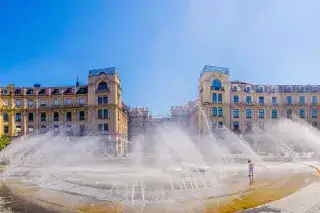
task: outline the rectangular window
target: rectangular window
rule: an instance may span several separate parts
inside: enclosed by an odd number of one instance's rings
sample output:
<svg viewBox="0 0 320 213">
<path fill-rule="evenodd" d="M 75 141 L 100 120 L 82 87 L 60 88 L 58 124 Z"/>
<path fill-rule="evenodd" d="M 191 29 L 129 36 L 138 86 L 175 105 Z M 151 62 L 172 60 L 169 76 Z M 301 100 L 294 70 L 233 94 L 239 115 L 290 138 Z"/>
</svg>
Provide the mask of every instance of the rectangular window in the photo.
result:
<svg viewBox="0 0 320 213">
<path fill-rule="evenodd" d="M 212 116 L 217 116 L 217 107 L 212 107 Z"/>
<path fill-rule="evenodd" d="M 316 96 L 312 96 L 312 102 L 313 104 L 317 104 L 318 101 L 318 97 Z"/>
<path fill-rule="evenodd" d="M 9 100 L 8 99 L 4 99 L 3 102 L 4 107 L 5 106 L 9 106 Z"/>
<path fill-rule="evenodd" d="M 41 99 L 40 101 L 40 105 L 43 106 L 47 105 L 46 104 L 46 100 L 45 99 Z"/>
<path fill-rule="evenodd" d="M 305 96 L 300 96 L 299 98 L 299 102 L 300 104 L 304 104 L 305 102 Z"/>
<path fill-rule="evenodd" d="M 4 134 L 8 134 L 9 132 L 9 127 L 10 126 L 6 125 L 4 127 Z"/>
<path fill-rule="evenodd" d="M 299 112 L 299 114 L 300 118 L 304 118 L 305 116 L 305 110 L 304 109 L 300 109 Z"/>
<path fill-rule="evenodd" d="M 103 127 L 103 131 L 106 131 L 107 133 L 108 129 L 108 123 L 104 123 Z"/>
<path fill-rule="evenodd" d="M 34 122 L 34 114 L 32 113 L 28 113 L 28 121 L 32 122 L 33 120 Z"/>
<path fill-rule="evenodd" d="M 317 111 L 318 113 L 317 109 L 312 109 L 312 118 L 317 118 L 317 113 L 318 115 Z"/>
<path fill-rule="evenodd" d="M 103 118 L 105 118 L 105 119 L 109 117 L 108 114 L 108 109 L 104 109 L 103 112 Z"/>
<path fill-rule="evenodd" d="M 72 105 L 72 99 L 70 98 L 66 98 L 65 100 L 65 104 L 68 105 Z"/>
<path fill-rule="evenodd" d="M 288 104 L 292 104 L 292 96 L 287 96 L 286 99 L 286 103 Z"/>
<path fill-rule="evenodd" d="M 277 110 L 276 109 L 272 109 L 272 119 L 277 119 Z"/>
<path fill-rule="evenodd" d="M 233 117 L 235 118 L 239 118 L 239 110 L 238 109 L 234 109 L 233 112 Z"/>
<path fill-rule="evenodd" d="M 21 121 L 21 113 L 16 113 L 16 121 L 19 122 Z"/>
<path fill-rule="evenodd" d="M 262 105 L 264 104 L 264 98 L 265 97 L 261 96 L 259 98 L 259 104 Z"/>
<path fill-rule="evenodd" d="M 79 120 L 81 121 L 85 120 L 85 112 L 84 111 L 80 111 L 79 114 Z"/>
<path fill-rule="evenodd" d="M 214 93 L 212 95 L 212 103 L 216 103 L 217 101 L 217 95 L 218 94 Z"/>
<path fill-rule="evenodd" d="M 98 104 L 108 104 L 108 97 L 106 96 L 98 96 Z"/>
<path fill-rule="evenodd" d="M 223 116 L 223 111 L 222 107 L 218 107 L 218 116 L 221 117 Z"/>
<path fill-rule="evenodd" d="M 33 106 L 34 105 L 34 101 L 32 99 L 28 99 L 28 106 Z"/>
<path fill-rule="evenodd" d="M 264 118 L 264 109 L 259 109 L 259 118 L 262 119 Z"/>
<path fill-rule="evenodd" d="M 218 94 L 218 103 L 222 103 L 223 99 L 222 96 L 222 94 Z"/>
<path fill-rule="evenodd" d="M 66 121 L 72 121 L 72 112 L 66 112 Z"/>
<path fill-rule="evenodd" d="M 46 121 L 46 113 L 44 112 L 43 111 L 40 115 L 41 122 L 42 121 Z"/>
<path fill-rule="evenodd" d="M 239 123 L 240 122 L 237 121 L 233 122 L 233 129 L 234 131 L 238 131 L 239 129 Z"/>
<path fill-rule="evenodd" d="M 59 100 L 58 99 L 54 99 L 53 101 L 53 105 L 57 106 L 58 104 L 59 106 Z"/>
<path fill-rule="evenodd" d="M 277 104 L 277 97 L 272 97 L 272 103 L 273 105 Z"/>
<path fill-rule="evenodd" d="M 16 105 L 17 106 L 21 106 L 21 100 L 20 99 L 16 99 L 16 103 L 15 101 Z"/>
<path fill-rule="evenodd" d="M 235 103 L 239 103 L 239 96 L 237 95 L 236 94 L 233 98 L 233 102 Z"/>
<path fill-rule="evenodd" d="M 102 110 L 100 108 L 98 111 L 98 119 L 102 119 Z"/>
<path fill-rule="evenodd" d="M 287 112 L 287 118 L 292 118 L 292 109 L 288 109 Z"/>
<path fill-rule="evenodd" d="M 246 109 L 246 118 L 252 118 L 252 113 L 251 109 Z"/>
<path fill-rule="evenodd" d="M 246 102 L 247 104 L 251 104 L 252 103 L 252 99 L 251 96 L 246 96 Z"/>
<path fill-rule="evenodd" d="M 55 121 L 59 121 L 59 112 L 54 112 L 53 117 L 54 122 Z"/>
<path fill-rule="evenodd" d="M 98 131 L 103 131 L 103 124 L 98 124 Z"/>
<path fill-rule="evenodd" d="M 85 99 L 83 98 L 79 98 L 79 103 L 80 105 L 84 105 L 85 103 Z"/>
</svg>

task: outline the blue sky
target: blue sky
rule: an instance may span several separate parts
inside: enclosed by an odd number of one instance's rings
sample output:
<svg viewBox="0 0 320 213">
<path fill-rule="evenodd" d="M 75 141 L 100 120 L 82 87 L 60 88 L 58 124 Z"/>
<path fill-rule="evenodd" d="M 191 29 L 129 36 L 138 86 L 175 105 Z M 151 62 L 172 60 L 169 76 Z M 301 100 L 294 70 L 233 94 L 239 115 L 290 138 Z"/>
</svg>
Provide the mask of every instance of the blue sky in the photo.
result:
<svg viewBox="0 0 320 213">
<path fill-rule="evenodd" d="M 39 83 L 45 86 L 60 85 L 73 85 L 79 76 L 81 83 L 87 83 L 88 69 L 116 66 L 120 74 L 124 91 L 124 101 L 131 106 L 142 106 L 151 108 L 153 114 L 168 114 L 170 105 L 179 105 L 197 97 L 197 85 L 200 72 L 205 64 L 230 67 L 230 79 L 247 81 L 266 84 L 319 84 L 320 78 L 320 1 L 280 0 L 259 1 L 251 0 L 152 0 L 57 0 L 53 1 L 43 0 L 2 0 L 0 4 L 0 85 L 13 84 L 27 86 Z"/>
</svg>

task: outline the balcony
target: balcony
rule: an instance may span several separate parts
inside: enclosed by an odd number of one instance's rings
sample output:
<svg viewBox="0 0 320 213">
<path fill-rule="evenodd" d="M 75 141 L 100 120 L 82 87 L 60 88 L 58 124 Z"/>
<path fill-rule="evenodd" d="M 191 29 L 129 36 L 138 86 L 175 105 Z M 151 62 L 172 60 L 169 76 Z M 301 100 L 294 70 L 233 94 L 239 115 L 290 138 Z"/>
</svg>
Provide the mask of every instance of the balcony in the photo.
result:
<svg viewBox="0 0 320 213">
<path fill-rule="evenodd" d="M 246 116 L 246 118 L 251 119 L 253 117 L 251 116 Z"/>
<path fill-rule="evenodd" d="M 106 88 L 100 88 L 96 89 L 96 93 L 110 92 L 110 90 L 107 86 Z"/>
<path fill-rule="evenodd" d="M 232 117 L 238 119 L 240 117 L 238 116 L 234 116 Z"/>
<path fill-rule="evenodd" d="M 254 106 L 254 103 L 252 102 L 246 102 L 245 105 L 250 106 Z"/>
<path fill-rule="evenodd" d="M 260 107 L 261 106 L 264 106 L 266 104 L 263 102 L 259 102 Z"/>
</svg>

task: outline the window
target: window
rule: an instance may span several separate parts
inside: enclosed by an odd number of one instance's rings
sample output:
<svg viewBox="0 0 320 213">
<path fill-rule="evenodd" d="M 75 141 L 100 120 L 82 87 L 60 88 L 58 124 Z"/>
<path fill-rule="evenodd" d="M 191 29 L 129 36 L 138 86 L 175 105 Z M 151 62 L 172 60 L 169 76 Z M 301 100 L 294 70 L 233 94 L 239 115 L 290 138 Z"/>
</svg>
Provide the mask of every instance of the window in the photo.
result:
<svg viewBox="0 0 320 213">
<path fill-rule="evenodd" d="M 54 99 L 53 101 L 53 105 L 57 106 L 58 104 L 59 106 L 59 100 L 58 99 Z"/>
<path fill-rule="evenodd" d="M 212 107 L 212 116 L 217 116 L 217 107 Z"/>
<path fill-rule="evenodd" d="M 313 104 L 317 104 L 318 101 L 318 97 L 316 96 L 312 96 L 312 102 Z"/>
<path fill-rule="evenodd" d="M 287 96 L 286 99 L 286 103 L 288 104 L 292 104 L 292 96 Z"/>
<path fill-rule="evenodd" d="M 33 106 L 34 104 L 34 100 L 30 99 L 28 99 L 28 106 Z"/>
<path fill-rule="evenodd" d="M 108 97 L 106 96 L 98 96 L 98 104 L 108 104 Z"/>
<path fill-rule="evenodd" d="M 4 99 L 3 102 L 4 107 L 5 106 L 9 106 L 9 100 L 8 99 Z"/>
<path fill-rule="evenodd" d="M 304 109 L 300 109 L 299 112 L 299 114 L 300 118 L 304 118 L 305 116 L 305 110 Z"/>
<path fill-rule="evenodd" d="M 246 131 L 251 131 L 252 130 L 252 126 L 251 122 L 247 122 L 246 125 Z"/>
<path fill-rule="evenodd" d="M 101 91 L 109 89 L 108 88 L 108 86 L 106 82 L 100 82 L 98 86 L 98 90 Z"/>
<path fill-rule="evenodd" d="M 239 129 L 239 123 L 240 122 L 237 121 L 233 122 L 233 129 L 234 131 L 238 131 Z"/>
<path fill-rule="evenodd" d="M 108 114 L 108 109 L 104 109 L 103 112 L 103 118 L 108 118 L 109 117 Z"/>
<path fill-rule="evenodd" d="M 275 105 L 277 104 L 277 97 L 272 97 L 272 104 Z"/>
<path fill-rule="evenodd" d="M 16 105 L 17 106 L 21 106 L 21 100 L 20 99 L 16 99 L 16 103 L 15 101 Z"/>
<path fill-rule="evenodd" d="M 234 109 L 233 112 L 233 117 L 235 118 L 239 118 L 239 110 L 238 109 Z"/>
<path fill-rule="evenodd" d="M 287 86 L 286 88 L 286 92 L 292 92 L 292 87 L 291 86 Z"/>
<path fill-rule="evenodd" d="M 259 86 L 257 90 L 258 93 L 263 93 L 264 91 L 264 87 L 263 86 Z"/>
<path fill-rule="evenodd" d="M 250 86 L 246 86 L 245 91 L 246 92 L 251 92 L 251 87 Z"/>
<path fill-rule="evenodd" d="M 305 96 L 300 96 L 299 98 L 299 102 L 300 104 L 304 104 L 305 102 Z"/>
<path fill-rule="evenodd" d="M 246 96 L 246 103 L 248 104 L 252 103 L 252 99 L 251 96 Z"/>
<path fill-rule="evenodd" d="M 54 112 L 53 117 L 54 122 L 55 121 L 59 121 L 59 112 Z"/>
<path fill-rule="evenodd" d="M 222 84 L 220 80 L 218 79 L 214 79 L 212 82 L 212 89 L 216 90 L 220 90 L 222 88 Z"/>
<path fill-rule="evenodd" d="M 8 134 L 9 132 L 9 127 L 10 126 L 6 125 L 4 127 L 4 134 Z"/>
<path fill-rule="evenodd" d="M 83 98 L 79 98 L 79 103 L 80 105 L 84 105 L 85 103 L 85 99 Z"/>
<path fill-rule="evenodd" d="M 252 113 L 251 109 L 246 109 L 246 118 L 252 118 Z"/>
<path fill-rule="evenodd" d="M 264 118 L 264 109 L 259 109 L 259 118 L 262 119 Z"/>
<path fill-rule="evenodd" d="M 104 123 L 103 128 L 103 130 L 107 132 L 108 130 L 108 123 Z"/>
<path fill-rule="evenodd" d="M 19 122 L 21 121 L 21 113 L 16 113 L 16 121 Z"/>
<path fill-rule="evenodd" d="M 292 118 L 292 109 L 288 109 L 287 112 L 287 118 Z"/>
<path fill-rule="evenodd" d="M 212 103 L 216 103 L 217 101 L 217 95 L 218 94 L 214 93 L 212 95 Z"/>
<path fill-rule="evenodd" d="M 277 119 L 277 110 L 276 109 L 272 109 L 272 119 Z"/>
<path fill-rule="evenodd" d="M 264 98 L 265 97 L 261 96 L 259 98 L 259 104 L 263 105 L 264 103 Z"/>
<path fill-rule="evenodd" d="M 85 120 L 85 112 L 84 111 L 80 111 L 79 114 L 79 120 L 81 121 Z"/>
<path fill-rule="evenodd" d="M 46 100 L 45 99 L 41 99 L 40 102 L 40 106 L 45 106 L 46 104 Z"/>
<path fill-rule="evenodd" d="M 66 98 L 65 101 L 66 106 L 67 105 L 71 105 L 72 103 L 72 99 L 70 98 Z"/>
<path fill-rule="evenodd" d="M 43 111 L 40 115 L 41 121 L 46 121 L 46 113 L 44 112 Z"/>
<path fill-rule="evenodd" d="M 72 121 L 72 112 L 66 112 L 66 121 Z"/>
<path fill-rule="evenodd" d="M 218 107 L 218 116 L 221 117 L 223 116 L 223 111 L 222 107 Z"/>
<path fill-rule="evenodd" d="M 102 110 L 100 109 L 98 109 L 98 119 L 102 119 Z"/>
<path fill-rule="evenodd" d="M 233 102 L 235 103 L 239 103 L 239 96 L 237 95 L 236 94 L 233 98 Z"/>
<path fill-rule="evenodd" d="M 103 124 L 98 124 L 98 131 L 103 131 Z"/>
<path fill-rule="evenodd" d="M 233 92 L 237 92 L 238 90 L 238 86 L 233 86 L 232 89 Z"/>
<path fill-rule="evenodd" d="M 7 112 L 4 112 L 3 115 L 3 119 L 5 122 L 9 122 L 9 116 Z"/>
<path fill-rule="evenodd" d="M 312 118 L 317 118 L 317 109 L 312 109 Z"/>
<path fill-rule="evenodd" d="M 34 113 L 28 113 L 28 121 L 32 122 L 33 120 L 34 122 Z"/>
<path fill-rule="evenodd" d="M 218 94 L 218 103 L 222 103 L 223 97 L 222 99 L 222 94 Z"/>
</svg>

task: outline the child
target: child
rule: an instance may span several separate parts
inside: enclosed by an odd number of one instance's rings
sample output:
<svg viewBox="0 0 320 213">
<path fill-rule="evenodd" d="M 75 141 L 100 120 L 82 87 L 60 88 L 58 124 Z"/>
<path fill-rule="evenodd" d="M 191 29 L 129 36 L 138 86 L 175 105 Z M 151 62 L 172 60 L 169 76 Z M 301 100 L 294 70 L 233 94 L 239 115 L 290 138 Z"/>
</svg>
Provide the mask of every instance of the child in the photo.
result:
<svg viewBox="0 0 320 213">
<path fill-rule="evenodd" d="M 248 165 L 249 173 L 249 177 L 253 176 L 251 177 L 253 177 L 254 164 L 250 161 L 252 160 L 248 160 Z"/>
</svg>

